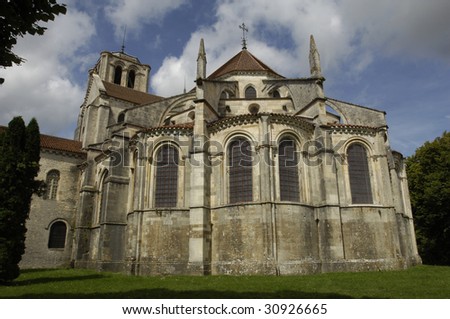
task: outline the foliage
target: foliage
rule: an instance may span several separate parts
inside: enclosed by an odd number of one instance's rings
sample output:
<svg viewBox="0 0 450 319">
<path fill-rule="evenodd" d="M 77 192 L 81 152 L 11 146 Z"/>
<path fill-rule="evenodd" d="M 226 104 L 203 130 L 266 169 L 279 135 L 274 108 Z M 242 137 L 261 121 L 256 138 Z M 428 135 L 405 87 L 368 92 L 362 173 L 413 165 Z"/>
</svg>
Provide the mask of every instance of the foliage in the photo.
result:
<svg viewBox="0 0 450 319">
<path fill-rule="evenodd" d="M 40 154 L 39 156 L 40 140 L 39 128 L 35 119 L 32 119 L 26 128 L 21 117 L 15 117 L 9 124 L 8 128 L 0 134 L 0 282 L 10 281 L 16 278 L 19 274 L 19 269 L 18 265 L 25 250 L 25 235 L 26 231 L 25 222 L 28 217 L 30 208 L 32 194 L 39 188 L 39 183 L 35 181 L 39 168 Z"/>
<path fill-rule="evenodd" d="M 450 132 L 444 132 L 442 136 L 437 138 L 432 142 L 426 142 L 424 145 L 417 149 L 414 155 L 407 159 L 407 173 L 409 184 L 412 208 L 415 219 L 415 223 L 419 252 L 424 263 L 431 264 L 450 265 Z"/>
<path fill-rule="evenodd" d="M 110 298 L 136 298 L 157 299 L 161 298 L 198 299 L 227 299 L 280 298 L 299 299 L 322 298 L 450 298 L 450 267 L 434 266 L 418 266 L 406 270 L 394 271 L 348 273 L 335 273 L 295 276 L 132 276 L 82 269 L 24 270 L 18 279 L 6 287 L 0 287 L 0 298 Z"/>
<path fill-rule="evenodd" d="M 47 22 L 54 19 L 57 15 L 66 13 L 66 9 L 65 5 L 56 4 L 56 0 L 0 0 L 0 66 L 8 67 L 14 64 L 20 64 L 25 60 L 12 52 L 12 48 L 17 42 L 18 36 L 22 37 L 27 33 L 33 35 L 37 34 L 40 35 L 44 34 L 46 28 L 40 25 L 39 22 Z"/>
</svg>

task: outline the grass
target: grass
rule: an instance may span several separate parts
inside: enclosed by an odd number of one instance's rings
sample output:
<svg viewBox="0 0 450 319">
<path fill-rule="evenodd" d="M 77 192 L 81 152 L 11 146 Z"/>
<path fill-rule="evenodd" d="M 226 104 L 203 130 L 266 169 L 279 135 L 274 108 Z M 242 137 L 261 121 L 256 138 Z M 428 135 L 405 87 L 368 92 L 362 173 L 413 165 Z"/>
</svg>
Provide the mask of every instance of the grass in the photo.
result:
<svg viewBox="0 0 450 319">
<path fill-rule="evenodd" d="M 0 286 L 0 298 L 145 298 L 149 299 L 158 298 L 231 298 L 291 298 L 295 299 L 306 298 L 436 298 L 450 298 L 450 267 L 428 266 L 418 266 L 407 270 L 399 271 L 349 273 L 333 273 L 303 276 L 206 276 L 202 277 L 184 276 L 164 276 L 140 277 L 78 269 L 36 270 L 25 270 L 18 279 L 6 286 Z"/>
</svg>

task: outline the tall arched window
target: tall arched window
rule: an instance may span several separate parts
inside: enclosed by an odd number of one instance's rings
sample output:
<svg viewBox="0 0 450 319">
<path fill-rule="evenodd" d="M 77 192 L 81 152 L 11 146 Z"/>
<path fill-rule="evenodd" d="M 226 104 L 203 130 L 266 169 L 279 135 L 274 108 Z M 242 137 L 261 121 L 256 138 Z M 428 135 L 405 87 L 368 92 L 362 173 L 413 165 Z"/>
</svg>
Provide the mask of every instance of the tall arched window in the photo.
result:
<svg viewBox="0 0 450 319">
<path fill-rule="evenodd" d="M 369 168 L 367 154 L 366 150 L 364 146 L 358 143 L 354 143 L 348 147 L 347 156 L 348 168 L 352 201 L 353 204 L 369 204 L 373 203 L 371 185 Z"/>
<path fill-rule="evenodd" d="M 250 86 L 245 90 L 245 98 L 248 99 L 254 99 L 258 96 L 256 96 L 256 91 L 254 87 Z"/>
<path fill-rule="evenodd" d="M 50 229 L 48 245 L 48 248 L 63 248 L 65 247 L 66 239 L 67 227 L 65 223 L 61 221 L 57 221 L 51 225 Z"/>
<path fill-rule="evenodd" d="M 135 72 L 134 70 L 130 70 L 128 73 L 127 82 L 127 87 L 132 88 L 134 88 L 135 82 Z"/>
<path fill-rule="evenodd" d="M 299 187 L 298 164 L 297 156 L 296 147 L 294 140 L 286 138 L 282 140 L 279 145 L 278 152 L 279 171 L 280 193 L 280 199 L 283 201 L 292 201 L 299 202 Z"/>
<path fill-rule="evenodd" d="M 58 170 L 52 170 L 48 172 L 46 180 L 46 185 L 47 189 L 46 190 L 45 197 L 43 198 L 47 199 L 56 200 L 58 187 L 59 182 L 60 174 Z"/>
<path fill-rule="evenodd" d="M 115 67 L 114 76 L 114 83 L 120 85 L 121 83 L 122 71 L 122 67 L 119 65 Z"/>
<path fill-rule="evenodd" d="M 176 207 L 177 205 L 178 176 L 179 156 L 178 149 L 172 145 L 166 144 L 160 148 L 156 157 L 156 173 L 155 196 L 155 207 Z"/>
<path fill-rule="evenodd" d="M 252 155 L 251 144 L 247 139 L 241 138 L 237 138 L 231 142 L 228 148 L 229 183 L 229 203 L 250 202 L 253 200 L 252 185 Z"/>
</svg>

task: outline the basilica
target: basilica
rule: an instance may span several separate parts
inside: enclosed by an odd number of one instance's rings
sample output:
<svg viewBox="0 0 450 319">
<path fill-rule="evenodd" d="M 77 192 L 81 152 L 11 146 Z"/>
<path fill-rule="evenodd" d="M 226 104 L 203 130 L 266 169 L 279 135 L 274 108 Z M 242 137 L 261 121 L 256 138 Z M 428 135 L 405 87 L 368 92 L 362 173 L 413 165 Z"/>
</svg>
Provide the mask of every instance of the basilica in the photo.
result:
<svg viewBox="0 0 450 319">
<path fill-rule="evenodd" d="M 286 78 L 249 51 L 246 45 L 217 70 L 207 71 L 207 53 L 203 39 L 199 45 L 195 89 L 174 96 L 164 97 L 148 94 L 150 66 L 123 52 L 103 52 L 89 74 L 86 94 L 80 108 L 74 140 L 41 135 L 41 157 L 39 179 L 46 181 L 47 187 L 44 197 L 34 197 L 27 226 L 26 251 L 21 263 L 22 268 L 74 267 L 127 273 L 134 275 L 185 274 L 191 275 L 243 274 L 291 275 L 327 272 L 402 269 L 419 263 L 403 155 L 390 148 L 385 112 L 326 96 L 318 49 L 311 35 L 309 56 L 310 74 L 294 78 Z"/>
</svg>

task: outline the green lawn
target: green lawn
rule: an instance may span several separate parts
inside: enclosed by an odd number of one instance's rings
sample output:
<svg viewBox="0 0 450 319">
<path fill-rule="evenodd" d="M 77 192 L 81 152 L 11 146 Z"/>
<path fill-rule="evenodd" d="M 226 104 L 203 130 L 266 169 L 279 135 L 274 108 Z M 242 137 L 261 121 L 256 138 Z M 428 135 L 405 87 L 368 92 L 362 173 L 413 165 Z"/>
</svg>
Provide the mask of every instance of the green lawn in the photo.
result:
<svg viewBox="0 0 450 319">
<path fill-rule="evenodd" d="M 291 298 L 295 299 L 304 298 L 450 298 L 450 267 L 426 266 L 419 266 L 403 271 L 370 272 L 354 273 L 336 273 L 302 276 L 207 276 L 203 277 L 183 276 L 166 276 L 140 277 L 111 273 L 101 273 L 89 270 L 71 269 L 45 270 L 25 270 L 20 277 L 8 286 L 0 286 L 0 298 Z"/>
</svg>

